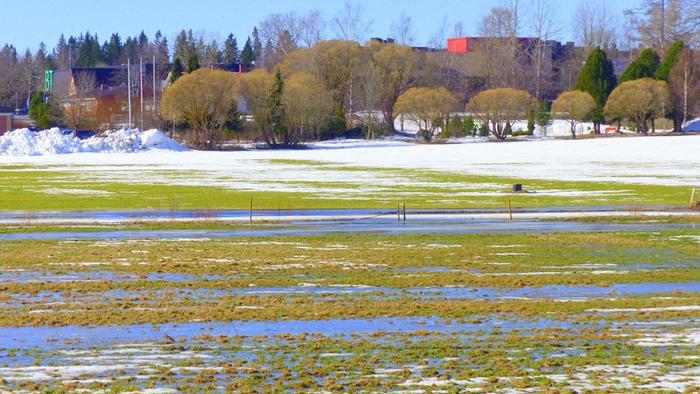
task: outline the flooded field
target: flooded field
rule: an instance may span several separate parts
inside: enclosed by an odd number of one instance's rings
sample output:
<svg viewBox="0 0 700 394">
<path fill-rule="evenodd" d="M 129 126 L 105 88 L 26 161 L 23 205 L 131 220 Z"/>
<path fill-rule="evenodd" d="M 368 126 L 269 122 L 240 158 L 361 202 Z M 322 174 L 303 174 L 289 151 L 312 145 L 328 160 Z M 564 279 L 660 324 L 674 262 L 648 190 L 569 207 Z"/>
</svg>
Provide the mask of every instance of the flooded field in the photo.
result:
<svg viewBox="0 0 700 394">
<path fill-rule="evenodd" d="M 433 392 L 695 392 L 700 389 L 700 230 L 692 223 L 545 221 L 509 222 L 495 219 L 431 218 L 402 224 L 393 219 L 299 221 L 281 224 L 256 224 L 239 228 L 162 228 L 138 231 L 103 230 L 3 232 L 0 246 L 0 392 L 245 392 Z"/>
</svg>

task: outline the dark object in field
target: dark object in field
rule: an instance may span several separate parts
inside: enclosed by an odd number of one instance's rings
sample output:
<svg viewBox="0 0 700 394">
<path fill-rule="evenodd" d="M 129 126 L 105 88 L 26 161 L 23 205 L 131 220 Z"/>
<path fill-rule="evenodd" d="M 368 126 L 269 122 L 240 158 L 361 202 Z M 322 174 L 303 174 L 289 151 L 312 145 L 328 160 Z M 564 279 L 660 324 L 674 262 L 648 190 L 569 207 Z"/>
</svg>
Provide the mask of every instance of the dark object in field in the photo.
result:
<svg viewBox="0 0 700 394">
<path fill-rule="evenodd" d="M 521 184 L 514 184 L 512 190 L 513 192 L 518 193 L 523 192 L 523 185 Z"/>
</svg>

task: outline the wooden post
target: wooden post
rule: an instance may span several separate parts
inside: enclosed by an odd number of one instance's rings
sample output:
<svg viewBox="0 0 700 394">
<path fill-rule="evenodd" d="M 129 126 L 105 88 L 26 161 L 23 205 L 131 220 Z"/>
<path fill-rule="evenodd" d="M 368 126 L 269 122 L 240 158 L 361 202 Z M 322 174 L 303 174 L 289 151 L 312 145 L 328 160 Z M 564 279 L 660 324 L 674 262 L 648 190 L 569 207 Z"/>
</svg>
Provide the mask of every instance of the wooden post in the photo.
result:
<svg viewBox="0 0 700 394">
<path fill-rule="evenodd" d="M 404 201 L 403 206 L 403 220 L 405 223 L 406 219 L 406 205 Z"/>
<path fill-rule="evenodd" d="M 511 222 L 513 221 L 512 206 L 511 202 L 512 201 L 508 200 L 508 206 L 509 218 Z"/>
<path fill-rule="evenodd" d="M 397 202 L 397 219 L 400 223 L 401 219 L 401 213 L 400 204 L 401 203 Z"/>
<path fill-rule="evenodd" d="M 253 221 L 253 199 L 254 198 L 250 197 L 249 206 L 249 222 L 252 223 Z"/>
<path fill-rule="evenodd" d="M 691 209 L 695 208 L 693 206 L 695 199 L 696 188 L 694 187 L 692 190 L 690 199 L 689 204 L 689 208 Z"/>
</svg>

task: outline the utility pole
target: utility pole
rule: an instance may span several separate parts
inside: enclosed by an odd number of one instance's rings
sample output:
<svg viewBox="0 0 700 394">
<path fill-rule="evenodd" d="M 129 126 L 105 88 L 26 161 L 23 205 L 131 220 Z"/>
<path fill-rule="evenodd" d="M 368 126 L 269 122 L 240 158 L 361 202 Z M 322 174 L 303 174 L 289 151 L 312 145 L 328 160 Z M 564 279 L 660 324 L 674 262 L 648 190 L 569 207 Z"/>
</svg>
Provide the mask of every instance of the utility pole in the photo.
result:
<svg viewBox="0 0 700 394">
<path fill-rule="evenodd" d="M 127 61 L 127 79 L 128 101 L 128 129 L 130 130 L 132 126 L 132 113 L 131 92 L 131 83 L 130 62 L 130 58 L 128 58 Z"/>
<path fill-rule="evenodd" d="M 144 78 L 143 65 L 143 61 L 142 57 L 139 57 L 139 78 L 140 100 L 140 130 L 143 131 L 144 127 L 143 110 L 144 112 L 144 98 L 143 91 L 144 93 L 143 86 Z"/>
</svg>

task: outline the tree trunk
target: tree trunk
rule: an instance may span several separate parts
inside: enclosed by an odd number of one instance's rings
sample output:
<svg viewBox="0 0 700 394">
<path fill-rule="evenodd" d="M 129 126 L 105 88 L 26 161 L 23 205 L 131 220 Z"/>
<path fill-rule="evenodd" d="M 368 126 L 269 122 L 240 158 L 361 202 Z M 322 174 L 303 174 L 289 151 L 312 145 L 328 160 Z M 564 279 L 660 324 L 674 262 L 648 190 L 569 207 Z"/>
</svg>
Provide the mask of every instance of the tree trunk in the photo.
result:
<svg viewBox="0 0 700 394">
<path fill-rule="evenodd" d="M 384 116 L 385 124 L 386 122 L 389 129 L 387 130 L 392 133 L 392 134 L 396 132 L 395 125 L 394 126 L 395 118 L 393 112 L 394 111 L 384 111 Z M 370 113 L 370 117 L 374 117 L 372 113 Z M 371 122 L 373 123 L 373 118 L 371 118 Z"/>
</svg>

